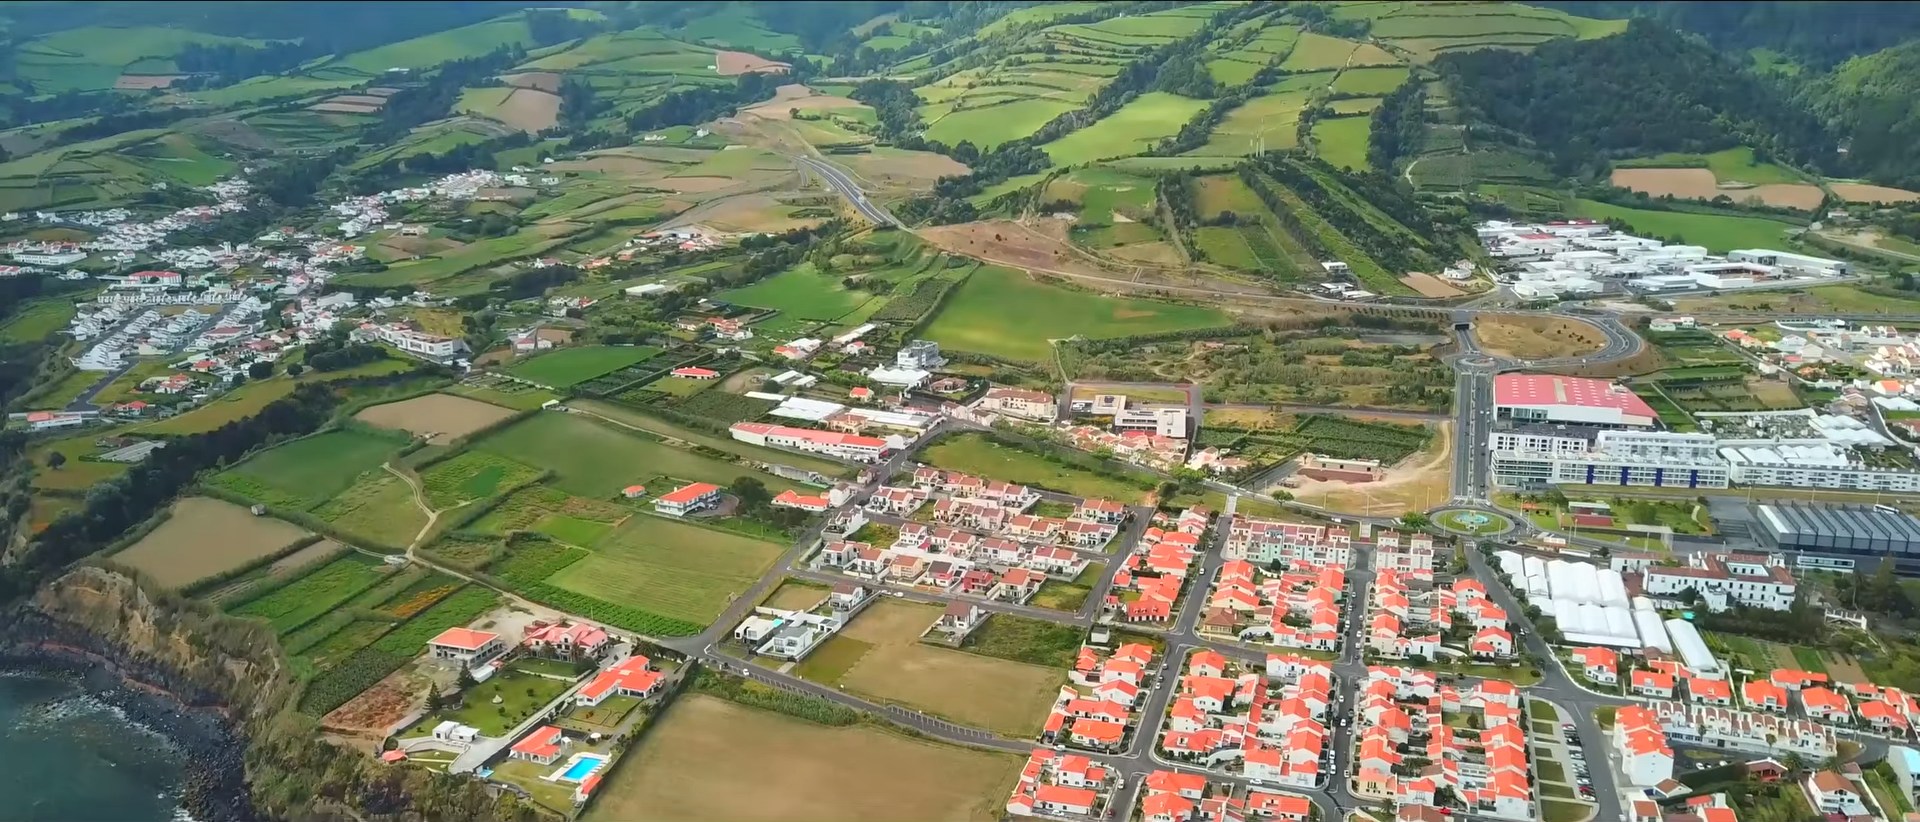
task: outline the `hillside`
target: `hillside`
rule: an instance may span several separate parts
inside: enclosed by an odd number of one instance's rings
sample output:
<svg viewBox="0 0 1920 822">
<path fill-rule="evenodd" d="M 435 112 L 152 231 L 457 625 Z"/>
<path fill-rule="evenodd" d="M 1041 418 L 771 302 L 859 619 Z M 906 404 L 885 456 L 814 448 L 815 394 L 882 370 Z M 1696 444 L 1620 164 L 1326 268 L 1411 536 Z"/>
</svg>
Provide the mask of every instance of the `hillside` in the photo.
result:
<svg viewBox="0 0 1920 822">
<path fill-rule="evenodd" d="M 1832 73 L 1808 84 L 1803 95 L 1813 109 L 1821 114 L 1848 146 L 1849 168 L 1860 176 L 1907 187 L 1920 183 L 1920 107 L 1915 106 L 1916 95 L 1920 95 L 1920 43 L 1911 42 L 1850 60 L 1836 67 Z"/>
</svg>

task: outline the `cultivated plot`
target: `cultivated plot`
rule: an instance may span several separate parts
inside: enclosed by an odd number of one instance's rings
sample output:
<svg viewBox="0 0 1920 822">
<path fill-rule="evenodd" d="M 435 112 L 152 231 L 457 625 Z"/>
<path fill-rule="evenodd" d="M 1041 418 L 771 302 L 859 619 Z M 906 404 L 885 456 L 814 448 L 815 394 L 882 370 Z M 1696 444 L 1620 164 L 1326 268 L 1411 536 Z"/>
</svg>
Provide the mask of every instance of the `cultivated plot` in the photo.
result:
<svg viewBox="0 0 1920 822">
<path fill-rule="evenodd" d="M 112 556 L 113 561 L 143 572 L 164 586 L 179 587 L 240 568 L 287 547 L 308 534 L 305 530 L 279 520 L 254 516 L 246 509 L 214 498 L 190 497 L 176 502 L 167 520 L 131 546 Z"/>
</svg>

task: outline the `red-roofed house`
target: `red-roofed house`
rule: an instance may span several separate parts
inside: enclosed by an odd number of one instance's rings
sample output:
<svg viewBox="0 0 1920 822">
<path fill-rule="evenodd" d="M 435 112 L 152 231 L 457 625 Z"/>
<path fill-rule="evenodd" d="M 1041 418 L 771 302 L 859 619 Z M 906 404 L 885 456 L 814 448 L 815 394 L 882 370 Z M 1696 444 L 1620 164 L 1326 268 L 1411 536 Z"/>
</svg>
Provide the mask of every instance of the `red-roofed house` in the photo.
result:
<svg viewBox="0 0 1920 822">
<path fill-rule="evenodd" d="M 1043 813 L 1073 815 L 1088 815 L 1097 801 L 1097 793 L 1090 789 L 1048 784 L 1043 784 L 1036 787 L 1034 794 L 1035 810 Z"/>
<path fill-rule="evenodd" d="M 433 658 L 454 660 L 470 667 L 485 662 L 507 650 L 507 645 L 498 634 L 458 627 L 445 630 L 427 643 Z"/>
<path fill-rule="evenodd" d="M 1749 709 L 1783 713 L 1787 710 L 1789 702 L 1788 693 L 1785 688 L 1769 680 L 1757 679 L 1750 679 L 1742 685 L 1744 705 Z"/>
<path fill-rule="evenodd" d="M 1615 685 L 1618 681 L 1618 653 L 1612 649 L 1598 646 L 1586 646 L 1575 649 L 1572 655 L 1574 660 L 1582 666 L 1582 672 L 1589 680 L 1601 685 Z"/>
<path fill-rule="evenodd" d="M 598 657 L 609 645 L 609 635 L 604 629 L 582 623 L 562 623 L 542 624 L 537 623 L 527 630 L 523 643 L 535 654 L 572 659 Z"/>
<path fill-rule="evenodd" d="M 691 366 L 673 369 L 671 376 L 694 380 L 712 380 L 719 376 L 718 371 Z"/>
<path fill-rule="evenodd" d="M 1666 699 L 1674 696 L 1675 678 L 1670 673 L 1639 669 L 1632 672 L 1630 687 L 1634 693 L 1646 696 Z"/>
<path fill-rule="evenodd" d="M 692 483 L 661 496 L 654 501 L 655 510 L 663 515 L 681 517 L 703 510 L 719 502 L 722 490 L 719 486 L 708 483 Z"/>
<path fill-rule="evenodd" d="M 561 730 L 553 726 L 541 726 L 511 746 L 509 757 L 526 760 L 543 765 L 552 764 L 559 756 L 564 747 L 566 740 Z"/>
<path fill-rule="evenodd" d="M 777 507 L 788 507 L 815 513 L 824 512 L 833 506 L 827 496 L 800 494 L 790 489 L 782 492 L 773 499 L 771 504 Z"/>
<path fill-rule="evenodd" d="M 1733 699 L 1732 684 L 1725 680 L 1691 677 L 1686 680 L 1689 699 L 1697 703 L 1718 706 L 1731 706 Z"/>
<path fill-rule="evenodd" d="M 1123 723 L 1105 720 L 1088 718 L 1074 719 L 1070 729 L 1070 736 L 1073 742 L 1078 745 L 1104 750 L 1112 749 L 1118 746 L 1124 738 L 1126 727 Z"/>
<path fill-rule="evenodd" d="M 648 668 L 649 661 L 648 657 L 636 655 L 600 672 L 574 696 L 576 704 L 588 706 L 597 706 L 610 696 L 619 695 L 645 698 L 654 695 L 664 680 L 664 674 Z"/>
</svg>

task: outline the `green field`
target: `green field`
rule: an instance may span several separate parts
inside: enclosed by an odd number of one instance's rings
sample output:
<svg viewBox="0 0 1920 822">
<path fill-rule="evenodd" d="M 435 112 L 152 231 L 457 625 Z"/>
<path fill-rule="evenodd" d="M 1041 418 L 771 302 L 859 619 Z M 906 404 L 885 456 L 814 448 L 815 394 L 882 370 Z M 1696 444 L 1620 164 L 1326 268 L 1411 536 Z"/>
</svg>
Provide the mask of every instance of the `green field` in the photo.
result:
<svg viewBox="0 0 1920 822">
<path fill-rule="evenodd" d="M 1323 119 L 1314 122 L 1312 132 L 1316 153 L 1330 164 L 1339 167 L 1360 171 L 1367 170 L 1368 141 L 1371 122 L 1369 117 L 1355 116 Z"/>
<path fill-rule="evenodd" d="M 1294 48 L 1282 65 L 1283 69 L 1294 72 L 1342 68 L 1357 44 L 1351 41 L 1310 32 L 1302 33 Z"/>
<path fill-rule="evenodd" d="M 1573 203 L 1573 216 L 1605 220 L 1622 220 L 1636 233 L 1707 247 L 1710 252 L 1719 253 L 1746 248 L 1778 248 L 1784 244 L 1784 231 L 1797 227 L 1792 224 L 1765 218 L 1636 209 L 1578 198 Z"/>
<path fill-rule="evenodd" d="M 1404 67 L 1351 68 L 1340 73 L 1333 86 L 1333 92 L 1340 93 L 1362 95 L 1384 95 L 1393 91 L 1405 82 L 1410 72 Z"/>
<path fill-rule="evenodd" d="M 604 539 L 584 558 L 569 564 L 548 580 L 562 589 L 706 625 L 716 618 L 733 597 L 745 591 L 782 554 L 782 545 L 652 516 L 634 516 Z"/>
<path fill-rule="evenodd" d="M 854 311 L 871 300 L 880 299 L 864 292 L 846 288 L 842 283 L 843 275 L 818 272 L 809 261 L 747 287 L 719 293 L 716 298 L 727 302 L 759 308 L 776 309 L 790 316 L 812 320 L 829 321 L 836 320 Z"/>
<path fill-rule="evenodd" d="M 662 476 L 687 481 L 705 481 L 725 486 L 741 476 L 756 476 L 776 491 L 799 486 L 757 471 L 617 429 L 611 425 L 571 415 L 538 414 L 482 440 L 476 447 L 530 465 L 555 471 L 554 485 L 574 495 L 597 499 L 611 497 L 629 484 L 648 484 Z"/>
<path fill-rule="evenodd" d="M 972 141 L 984 150 L 1030 135 L 1056 116 L 1076 108 L 1074 104 L 1054 99 L 1030 98 L 952 112 L 930 123 L 926 131 L 926 139 L 952 145 L 964 140 Z"/>
<path fill-rule="evenodd" d="M 215 476 L 209 484 L 240 493 L 253 500 L 279 507 L 308 510 L 320 505 L 344 490 L 364 472 L 377 467 L 404 443 L 400 438 L 352 430 L 338 430 L 300 439 L 262 452 Z"/>
<path fill-rule="evenodd" d="M 28 302 L 0 324 L 0 342 L 13 343 L 36 342 L 55 332 L 65 328 L 76 312 L 73 299 L 41 299 Z"/>
<path fill-rule="evenodd" d="M 1193 114 L 1206 107 L 1205 102 L 1163 92 L 1150 92 L 1140 96 L 1104 118 L 1041 147 L 1058 165 L 1070 165 L 1143 153 L 1160 139 L 1174 135 Z"/>
<path fill-rule="evenodd" d="M 995 266 L 982 266 L 948 297 L 925 330 L 924 336 L 954 349 L 1025 361 L 1041 361 L 1052 351 L 1048 340 L 1082 335 L 1095 339 L 1229 325 L 1227 316 L 1214 309 L 1129 298 L 1112 297 L 1045 284 L 1019 272 Z"/>
<path fill-rule="evenodd" d="M 506 369 L 506 373 L 523 380 L 558 389 L 565 389 L 647 360 L 659 353 L 659 349 L 645 346 L 587 346 L 561 349 L 515 364 Z"/>
<path fill-rule="evenodd" d="M 429 506 L 441 511 L 470 501 L 486 498 L 509 488 L 534 480 L 542 472 L 538 469 L 496 454 L 480 451 L 467 451 L 432 465 L 421 474 L 424 495 Z"/>
<path fill-rule="evenodd" d="M 264 42 L 198 32 L 182 28 L 140 26 L 71 28 L 34 39 L 19 46 L 14 62 L 18 77 L 31 82 L 38 93 L 49 94 L 63 91 L 111 89 L 121 73 L 169 74 L 179 71 L 172 59 L 190 45 L 215 45 L 262 46 Z"/>
<path fill-rule="evenodd" d="M 969 433 L 945 438 L 921 453 L 926 462 L 939 468 L 1047 489 L 1078 496 L 1114 499 L 1130 503 L 1140 500 L 1146 490 L 1138 485 L 1088 470 L 1056 463 L 1037 453 L 1000 444 L 981 434 Z"/>
<path fill-rule="evenodd" d="M 391 569 L 379 560 L 357 553 L 348 553 L 277 589 L 229 609 L 236 616 L 265 618 L 277 633 L 286 633 L 328 613 L 338 606 L 379 582 Z"/>
</svg>

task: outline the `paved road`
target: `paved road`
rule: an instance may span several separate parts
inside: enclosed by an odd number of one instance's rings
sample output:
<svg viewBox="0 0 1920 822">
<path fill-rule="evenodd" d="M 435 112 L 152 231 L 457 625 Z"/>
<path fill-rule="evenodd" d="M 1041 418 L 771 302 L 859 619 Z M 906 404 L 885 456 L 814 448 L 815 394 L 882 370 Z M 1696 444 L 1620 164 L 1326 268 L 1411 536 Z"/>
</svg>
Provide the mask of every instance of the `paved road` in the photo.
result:
<svg viewBox="0 0 1920 822">
<path fill-rule="evenodd" d="M 905 227 L 900 221 L 883 208 L 869 199 L 849 176 L 829 163 L 809 157 L 795 156 L 796 162 L 805 169 L 818 175 L 826 185 L 847 200 L 866 218 L 876 224 L 898 228 Z"/>
</svg>

